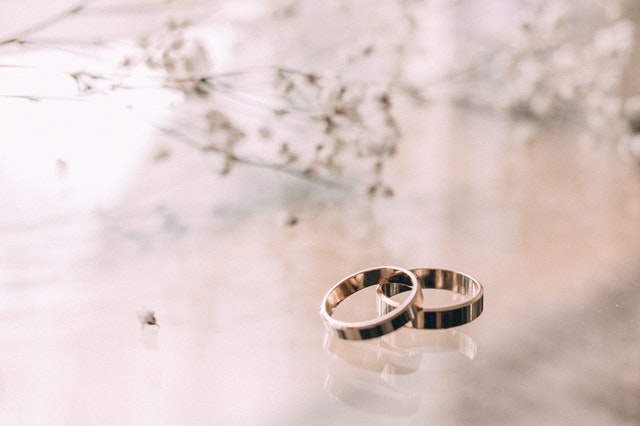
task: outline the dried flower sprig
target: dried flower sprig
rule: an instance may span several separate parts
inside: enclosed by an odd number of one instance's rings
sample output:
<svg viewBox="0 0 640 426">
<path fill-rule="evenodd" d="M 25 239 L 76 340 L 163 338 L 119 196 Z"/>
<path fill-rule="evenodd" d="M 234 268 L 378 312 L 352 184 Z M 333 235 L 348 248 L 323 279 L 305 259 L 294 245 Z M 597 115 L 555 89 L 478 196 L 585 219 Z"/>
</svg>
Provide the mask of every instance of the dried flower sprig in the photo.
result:
<svg viewBox="0 0 640 426">
<path fill-rule="evenodd" d="M 140 323 L 141 327 L 150 326 L 159 326 L 156 319 L 155 312 L 149 308 L 145 306 L 141 306 L 137 311 L 137 317 Z"/>
<path fill-rule="evenodd" d="M 367 83 L 347 81 L 337 76 L 273 66 L 225 72 L 211 72 L 211 58 L 205 44 L 189 26 L 186 21 L 171 21 L 161 35 L 144 37 L 138 55 L 129 55 L 123 63 L 129 68 L 142 66 L 161 73 L 165 81 L 165 86 L 183 93 L 189 103 L 192 95 L 196 95 L 196 107 L 187 126 L 192 129 L 201 129 L 200 135 L 188 134 L 178 129 L 171 131 L 165 128 L 163 132 L 191 141 L 203 141 L 196 144 L 202 152 L 223 157 L 219 173 L 225 175 L 231 172 L 235 164 L 257 165 L 324 182 L 336 182 L 348 171 L 356 169 L 358 164 L 368 163 L 370 177 L 366 192 L 373 195 L 391 195 L 392 191 L 383 181 L 383 164 L 395 153 L 400 131 L 392 110 L 392 90 Z M 276 120 L 279 130 L 268 124 Z M 247 120 L 248 111 L 253 114 L 253 121 Z"/>
<path fill-rule="evenodd" d="M 577 19 L 575 8 L 562 1 L 537 0 L 529 3 L 530 7 L 522 12 L 517 20 L 517 24 L 491 62 L 492 77 L 502 84 L 497 91 L 498 107 L 518 114 L 525 113 L 540 121 L 574 114 L 586 125 L 589 135 L 596 138 L 619 137 L 624 130 L 622 110 L 625 98 L 621 90 L 622 77 L 632 49 L 634 25 L 619 13 L 612 13 L 616 6 L 620 10 L 619 0 L 608 2 L 602 13 L 601 24 L 592 35 L 581 42 L 574 29 Z"/>
<path fill-rule="evenodd" d="M 200 111 L 193 115 L 195 128 L 202 128 L 201 135 L 187 135 L 178 129 L 163 128 L 163 132 L 191 142 L 196 139 L 201 152 L 221 157 L 220 175 L 228 174 L 236 164 L 257 165 L 312 180 L 333 185 L 347 172 L 354 172 L 359 164 L 368 163 L 370 177 L 366 193 L 391 195 L 392 191 L 383 182 L 383 163 L 395 153 L 399 130 L 391 108 L 392 92 L 388 89 L 376 89 L 373 84 L 350 82 L 336 76 L 330 76 L 314 71 L 303 71 L 273 66 L 250 70 L 236 70 L 220 73 L 213 72 L 211 53 L 188 20 L 171 19 L 162 31 L 142 38 L 137 51 L 126 55 L 121 72 L 69 71 L 68 75 L 76 83 L 78 95 L 107 94 L 121 89 L 136 89 L 136 83 L 128 75 L 134 68 L 150 70 L 149 85 L 182 92 L 188 104 L 192 95 L 205 100 L 196 106 Z M 25 42 L 24 36 L 33 34 L 68 17 L 86 11 L 89 1 L 52 17 L 6 40 L 4 44 Z M 252 123 L 238 118 L 234 112 L 219 104 L 221 94 L 228 100 L 262 110 L 261 117 Z M 269 75 L 270 87 L 245 86 L 246 81 L 260 74 Z M 289 130 L 281 131 L 259 122 L 274 120 Z M 167 159 L 171 154 L 170 150 L 164 149 L 155 159 Z M 368 56 L 371 47 L 366 47 L 360 56 Z M 355 171 L 350 177 L 359 179 L 363 174 Z M 30 97 L 35 100 L 45 99 L 37 96 Z M 264 145 L 255 141 L 269 142 Z"/>
<path fill-rule="evenodd" d="M 139 43 L 140 49 L 137 56 L 133 55 L 124 58 L 122 64 L 127 68 L 143 63 L 149 69 L 163 71 L 167 87 L 177 89 L 186 93 L 207 94 L 208 91 L 206 77 L 209 73 L 211 68 L 211 63 L 208 52 L 203 41 L 190 33 L 189 28 L 190 24 L 188 20 L 182 20 L 170 19 L 166 24 L 165 29 L 155 34 L 143 37 Z"/>
<path fill-rule="evenodd" d="M 394 192 L 383 180 L 385 165 L 397 150 L 400 131 L 393 109 L 393 101 L 399 90 L 421 97 L 432 82 L 416 87 L 406 85 L 402 80 L 403 64 L 410 52 L 406 44 L 420 23 L 412 8 L 420 3 L 410 0 L 398 0 L 398 25 L 403 27 L 402 36 L 392 43 L 397 64 L 377 82 L 364 82 L 349 76 L 348 67 L 362 65 L 384 50 L 377 37 L 355 37 L 356 43 L 335 51 L 344 63 L 330 71 L 311 66 L 297 67 L 274 65 L 222 71 L 201 28 L 184 19 L 172 19 L 160 31 L 142 38 L 137 48 L 126 53 L 119 73 L 73 71 L 68 74 L 77 84 L 79 94 L 94 94 L 138 87 L 129 76 L 134 69 L 145 72 L 151 85 L 179 93 L 187 106 L 189 119 L 171 127 L 163 126 L 161 131 L 220 161 L 219 173 L 226 176 L 238 164 L 257 166 L 324 183 L 355 181 L 365 186 L 365 192 L 374 195 L 390 195 Z M 576 37 L 575 24 L 580 18 L 566 1 L 530 0 L 503 43 L 489 47 L 491 54 L 463 69 L 444 74 L 443 80 L 467 85 L 475 79 L 491 86 L 491 96 L 473 100 L 474 93 L 470 93 L 471 103 L 488 103 L 511 114 L 529 116 L 542 123 L 561 117 L 578 118 L 594 138 L 617 137 L 634 130 L 634 125 L 626 125 L 625 98 L 620 84 L 632 47 L 634 24 L 623 17 L 621 0 L 603 2 L 601 21 L 594 32 L 583 39 Z M 297 0 L 278 0 L 272 3 L 273 13 L 264 15 L 280 24 L 300 18 L 307 4 Z M 55 22 L 86 10 L 87 1 L 0 42 L 0 46 L 27 43 L 27 37 Z M 155 157 L 159 160 L 171 157 L 171 149 L 163 148 Z"/>
</svg>

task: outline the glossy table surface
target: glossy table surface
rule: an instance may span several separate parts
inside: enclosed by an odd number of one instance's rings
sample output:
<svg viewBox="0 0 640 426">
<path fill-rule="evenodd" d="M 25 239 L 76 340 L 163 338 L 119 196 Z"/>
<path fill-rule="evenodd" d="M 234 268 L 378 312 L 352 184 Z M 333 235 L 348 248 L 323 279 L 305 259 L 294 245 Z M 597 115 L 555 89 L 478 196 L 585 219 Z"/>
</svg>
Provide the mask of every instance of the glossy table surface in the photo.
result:
<svg viewBox="0 0 640 426">
<path fill-rule="evenodd" d="M 337 424 L 635 425 L 640 418 L 640 167 L 609 144 L 584 143 L 571 128 L 541 128 L 533 140 L 518 143 L 519 125 L 498 114 L 446 106 L 398 105 L 403 133 L 396 156 L 387 165 L 386 176 L 395 196 L 371 198 L 355 190 L 330 188 L 267 170 L 240 166 L 225 178 L 213 173 L 201 154 L 176 145 L 170 158 L 161 162 L 150 161 L 155 144 L 128 142 L 149 137 L 127 116 L 100 104 L 34 104 L 3 99 L 0 164 L 0 425 L 56 424 L 165 425 L 253 424 L 262 425 Z M 347 342 L 328 337 L 319 314 L 321 298 L 331 286 L 355 271 L 379 265 L 447 268 L 467 273 L 481 282 L 485 288 L 484 313 L 471 324 L 445 330 L 400 330 L 384 337 L 361 342 Z M 68 142 L 68 123 L 58 113 L 86 122 Z M 152 309 L 158 325 L 140 325 L 140 309 Z M 68 159 L 68 168 L 55 167 L 58 155 Z M 67 141 L 53 150 L 46 137 Z M 374 305 L 373 294 L 362 294 L 362 302 Z"/>
<path fill-rule="evenodd" d="M 640 420 L 640 318 L 638 285 L 640 278 L 640 177 L 637 165 L 624 161 L 611 148 L 576 144 L 567 134 L 554 134 L 529 145 L 513 145 L 507 127 L 494 117 L 443 108 L 416 112 L 403 145 L 389 170 L 395 196 L 388 199 L 372 199 L 345 191 L 324 188 L 247 167 L 223 179 L 198 167 L 199 158 L 187 152 L 162 165 L 139 162 L 114 206 L 102 212 L 75 207 L 62 187 L 52 196 L 28 197 L 19 191 L 3 199 L 1 254 L 3 269 L 0 331 L 3 343 L 0 359 L 0 417 L 4 424 L 223 424 L 380 423 L 435 424 L 632 424 Z M 386 338 L 352 344 L 328 339 L 318 312 L 322 296 L 336 282 L 356 270 L 383 264 L 452 268 L 472 275 L 482 282 L 486 290 L 484 314 L 471 324 L 443 331 L 401 330 Z M 141 326 L 135 314 L 142 305 L 154 310 L 159 326 Z M 300 222 L 290 227 L 282 219 L 294 211 Z"/>
</svg>

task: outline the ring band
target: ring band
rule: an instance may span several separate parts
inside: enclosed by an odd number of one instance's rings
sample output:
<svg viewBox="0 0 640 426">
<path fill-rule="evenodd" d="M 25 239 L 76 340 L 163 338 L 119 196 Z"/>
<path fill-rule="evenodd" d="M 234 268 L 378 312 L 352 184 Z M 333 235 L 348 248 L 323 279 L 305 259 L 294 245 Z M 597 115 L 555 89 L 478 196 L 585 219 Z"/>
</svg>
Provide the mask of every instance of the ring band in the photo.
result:
<svg viewBox="0 0 640 426">
<path fill-rule="evenodd" d="M 406 326 L 421 329 L 440 329 L 454 327 L 466 324 L 477 318 L 483 312 L 483 287 L 478 281 L 467 275 L 454 271 L 442 269 L 419 268 L 411 270 L 418 279 L 421 289 L 442 289 L 452 291 L 470 298 L 464 302 L 445 308 L 428 308 L 422 307 L 421 299 L 418 303 L 415 319 Z M 387 281 L 380 283 L 377 289 L 378 302 L 377 306 L 379 315 L 387 315 L 402 304 L 390 298 L 396 295 L 413 289 L 404 283 Z"/>
<path fill-rule="evenodd" d="M 422 293 L 416 275 L 404 268 L 385 266 L 361 270 L 344 279 L 330 289 L 323 299 L 320 313 L 331 333 L 342 339 L 353 340 L 363 340 L 378 337 L 393 331 L 414 320 L 417 307 L 421 305 Z M 400 283 L 404 285 L 403 289 L 410 292 L 409 296 L 401 303 L 397 303 L 376 318 L 371 320 L 356 322 L 347 322 L 334 319 L 332 315 L 336 307 L 349 296 L 371 285 L 377 285 L 384 282 L 395 283 Z"/>
</svg>

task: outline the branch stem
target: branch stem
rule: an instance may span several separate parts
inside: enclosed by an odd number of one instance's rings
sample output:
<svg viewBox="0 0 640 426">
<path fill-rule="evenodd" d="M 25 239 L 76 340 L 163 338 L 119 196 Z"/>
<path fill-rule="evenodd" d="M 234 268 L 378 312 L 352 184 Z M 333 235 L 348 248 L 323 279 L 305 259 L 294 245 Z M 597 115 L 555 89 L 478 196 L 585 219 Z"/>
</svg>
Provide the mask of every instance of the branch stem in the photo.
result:
<svg viewBox="0 0 640 426">
<path fill-rule="evenodd" d="M 58 13 L 47 18 L 42 21 L 35 24 L 34 25 L 23 30 L 19 33 L 8 38 L 0 41 L 0 46 L 16 43 L 24 43 L 24 37 L 45 29 L 71 16 L 81 13 L 89 5 L 90 1 L 86 1 L 71 8 Z"/>
</svg>

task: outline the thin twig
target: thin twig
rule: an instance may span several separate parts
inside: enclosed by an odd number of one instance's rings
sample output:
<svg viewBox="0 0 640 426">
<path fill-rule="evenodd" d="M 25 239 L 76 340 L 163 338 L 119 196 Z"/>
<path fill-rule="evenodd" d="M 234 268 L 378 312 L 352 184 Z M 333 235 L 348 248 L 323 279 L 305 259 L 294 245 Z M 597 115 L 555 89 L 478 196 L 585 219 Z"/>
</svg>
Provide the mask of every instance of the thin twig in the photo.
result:
<svg viewBox="0 0 640 426">
<path fill-rule="evenodd" d="M 206 152 L 215 152 L 222 155 L 231 156 L 233 161 L 242 164 L 275 171 L 283 173 L 303 180 L 333 188 L 345 188 L 344 184 L 329 179 L 310 176 L 303 171 L 295 170 L 281 166 L 281 165 L 268 162 L 255 160 L 245 157 L 239 156 L 234 153 L 230 153 L 222 149 L 213 149 L 208 147 Z M 203 151 L 203 147 L 187 135 L 178 130 L 161 126 L 156 126 L 157 130 L 181 142 L 187 146 L 199 151 Z"/>
<path fill-rule="evenodd" d="M 51 101 L 87 101 L 81 97 L 77 95 L 71 96 L 52 96 L 30 95 L 20 95 L 4 94 L 0 94 L 0 99 L 17 99 L 24 100 L 32 102 Z"/>
<path fill-rule="evenodd" d="M 0 41 L 0 46 L 15 43 L 24 43 L 23 37 L 37 32 L 57 23 L 66 18 L 81 13 L 92 1 L 86 1 L 69 9 L 61 12 L 46 19 L 32 26 L 9 38 Z"/>
</svg>

